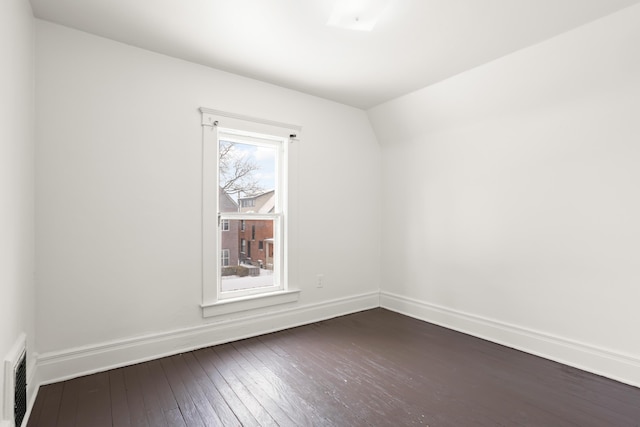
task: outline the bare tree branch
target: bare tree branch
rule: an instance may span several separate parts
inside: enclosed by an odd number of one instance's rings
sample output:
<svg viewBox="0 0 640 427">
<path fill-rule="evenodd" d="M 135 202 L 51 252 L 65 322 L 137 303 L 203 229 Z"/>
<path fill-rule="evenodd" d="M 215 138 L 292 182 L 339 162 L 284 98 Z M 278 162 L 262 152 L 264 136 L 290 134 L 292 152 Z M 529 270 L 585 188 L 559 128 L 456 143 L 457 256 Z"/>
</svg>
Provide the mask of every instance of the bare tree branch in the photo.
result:
<svg viewBox="0 0 640 427">
<path fill-rule="evenodd" d="M 220 141 L 219 154 L 220 186 L 226 193 L 230 195 L 242 193 L 246 195 L 253 195 L 264 191 L 254 173 L 260 170 L 260 166 L 253 161 L 245 154 L 237 156 L 233 149 L 234 144 L 229 142 Z"/>
</svg>

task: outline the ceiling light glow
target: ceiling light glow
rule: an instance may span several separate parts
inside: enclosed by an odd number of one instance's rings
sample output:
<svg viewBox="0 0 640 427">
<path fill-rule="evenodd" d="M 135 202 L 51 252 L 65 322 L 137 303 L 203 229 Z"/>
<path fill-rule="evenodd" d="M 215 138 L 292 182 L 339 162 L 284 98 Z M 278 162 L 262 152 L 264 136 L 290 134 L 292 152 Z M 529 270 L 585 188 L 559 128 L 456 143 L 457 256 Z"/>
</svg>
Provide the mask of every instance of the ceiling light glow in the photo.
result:
<svg viewBox="0 0 640 427">
<path fill-rule="evenodd" d="M 363 31 L 371 31 L 390 4 L 390 0 L 336 0 L 332 13 L 326 25 L 352 30 Z"/>
</svg>

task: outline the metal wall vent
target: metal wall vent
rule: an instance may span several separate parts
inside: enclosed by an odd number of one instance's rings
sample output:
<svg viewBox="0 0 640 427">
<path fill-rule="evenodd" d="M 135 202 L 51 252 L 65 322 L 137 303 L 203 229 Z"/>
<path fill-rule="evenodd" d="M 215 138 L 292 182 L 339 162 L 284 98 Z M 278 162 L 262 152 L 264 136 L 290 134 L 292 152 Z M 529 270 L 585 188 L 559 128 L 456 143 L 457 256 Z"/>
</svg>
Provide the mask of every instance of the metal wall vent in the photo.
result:
<svg viewBox="0 0 640 427">
<path fill-rule="evenodd" d="M 20 427 L 25 417 L 27 410 L 27 367 L 26 336 L 22 333 L 12 349 L 7 355 L 4 360 L 4 397 L 2 419 L 9 422 L 10 426 Z"/>
</svg>

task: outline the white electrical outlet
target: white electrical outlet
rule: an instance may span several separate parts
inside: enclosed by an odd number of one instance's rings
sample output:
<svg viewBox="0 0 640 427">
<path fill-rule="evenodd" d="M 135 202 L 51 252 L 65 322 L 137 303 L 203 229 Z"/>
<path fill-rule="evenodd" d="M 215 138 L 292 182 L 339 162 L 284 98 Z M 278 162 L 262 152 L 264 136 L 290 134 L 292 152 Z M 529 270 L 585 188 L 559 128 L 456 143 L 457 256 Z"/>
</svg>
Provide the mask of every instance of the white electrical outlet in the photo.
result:
<svg viewBox="0 0 640 427">
<path fill-rule="evenodd" d="M 317 288 L 321 288 L 323 287 L 324 275 L 322 274 L 318 274 L 317 277 Z"/>
</svg>

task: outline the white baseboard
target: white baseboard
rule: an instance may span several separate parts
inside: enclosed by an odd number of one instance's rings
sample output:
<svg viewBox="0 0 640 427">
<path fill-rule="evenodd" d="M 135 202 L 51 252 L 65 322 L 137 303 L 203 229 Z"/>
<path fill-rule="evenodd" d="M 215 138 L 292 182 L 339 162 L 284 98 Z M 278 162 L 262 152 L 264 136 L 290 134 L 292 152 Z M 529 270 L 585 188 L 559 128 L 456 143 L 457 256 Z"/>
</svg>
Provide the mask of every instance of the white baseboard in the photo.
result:
<svg viewBox="0 0 640 427">
<path fill-rule="evenodd" d="M 153 334 L 37 355 L 37 385 L 43 385 L 171 355 L 290 328 L 360 311 L 379 307 L 379 291 L 352 296 L 324 302 L 299 306 L 207 324 L 189 328 Z"/>
<path fill-rule="evenodd" d="M 369 309 L 380 307 L 558 362 L 613 379 L 640 388 L 640 359 L 555 336 L 413 299 L 387 292 L 372 292 L 319 303 L 300 306 L 178 330 L 170 331 L 36 355 L 36 365 L 29 372 L 36 377 L 30 381 L 30 411 L 39 386 L 47 384 L 167 356 L 303 325 Z"/>
<path fill-rule="evenodd" d="M 380 307 L 454 330 L 561 363 L 634 386 L 640 387 L 640 359 L 586 344 L 482 317 L 387 292 L 380 292 Z"/>
</svg>

